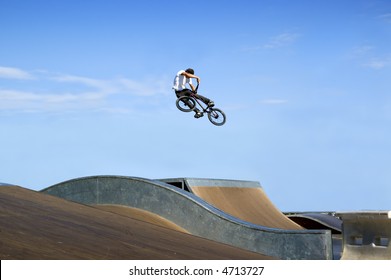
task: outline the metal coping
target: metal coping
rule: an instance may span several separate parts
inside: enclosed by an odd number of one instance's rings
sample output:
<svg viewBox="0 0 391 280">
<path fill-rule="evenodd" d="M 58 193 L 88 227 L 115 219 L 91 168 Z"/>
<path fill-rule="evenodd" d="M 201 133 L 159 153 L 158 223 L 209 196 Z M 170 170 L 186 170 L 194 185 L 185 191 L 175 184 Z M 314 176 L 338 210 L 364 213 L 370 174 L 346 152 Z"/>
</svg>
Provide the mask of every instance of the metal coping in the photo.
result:
<svg viewBox="0 0 391 280">
<path fill-rule="evenodd" d="M 391 219 L 391 210 L 378 210 L 380 211 L 373 210 L 370 210 L 366 211 L 358 211 L 340 212 L 336 212 L 336 216 L 338 216 L 342 218 L 342 220 L 361 219 L 366 219 L 381 220 L 379 219 L 386 220 Z"/>
<path fill-rule="evenodd" d="M 232 180 L 228 179 L 212 179 L 192 178 L 184 178 L 184 180 L 190 188 L 193 187 L 229 187 L 250 188 L 262 188 L 259 182 L 255 181 Z"/>
</svg>

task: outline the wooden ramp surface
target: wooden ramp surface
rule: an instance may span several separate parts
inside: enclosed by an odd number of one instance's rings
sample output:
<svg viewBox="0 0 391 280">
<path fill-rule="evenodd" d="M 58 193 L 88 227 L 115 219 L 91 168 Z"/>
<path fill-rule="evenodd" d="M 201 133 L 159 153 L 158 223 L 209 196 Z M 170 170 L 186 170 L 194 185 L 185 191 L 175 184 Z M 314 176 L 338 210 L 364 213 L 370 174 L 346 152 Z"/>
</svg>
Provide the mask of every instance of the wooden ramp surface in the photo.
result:
<svg viewBox="0 0 391 280">
<path fill-rule="evenodd" d="M 269 199 L 261 187 L 237 187 L 231 186 L 227 187 L 211 186 L 191 186 L 191 190 L 199 197 L 221 210 L 233 216 L 248 222 L 272 228 L 276 228 L 290 230 L 302 230 L 303 228 L 286 217 Z"/>
<path fill-rule="evenodd" d="M 121 215 L 65 200 L 45 194 L 14 186 L 0 186 L 0 259 L 4 260 L 9 259 L 89 259 L 99 260 L 136 259 L 142 260 L 153 259 L 270 259 L 270 257 L 240 249 L 187 234 Z"/>
<path fill-rule="evenodd" d="M 140 209 L 136 208 L 119 205 L 105 205 L 99 204 L 101 205 L 93 205 L 93 207 L 110 212 L 123 216 L 139 220 L 160 226 L 171 229 L 181 232 L 185 233 L 189 233 L 188 231 L 172 222 L 154 213 Z"/>
</svg>

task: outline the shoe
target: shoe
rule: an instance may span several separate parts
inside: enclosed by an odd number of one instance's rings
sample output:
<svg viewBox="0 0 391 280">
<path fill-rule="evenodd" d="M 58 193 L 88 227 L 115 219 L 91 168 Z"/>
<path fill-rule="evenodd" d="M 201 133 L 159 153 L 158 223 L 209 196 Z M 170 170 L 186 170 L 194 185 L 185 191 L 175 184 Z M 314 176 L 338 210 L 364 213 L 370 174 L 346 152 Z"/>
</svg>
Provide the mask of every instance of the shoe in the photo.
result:
<svg viewBox="0 0 391 280">
<path fill-rule="evenodd" d="M 203 113 L 199 111 L 195 113 L 197 114 L 194 115 L 195 118 L 198 118 L 203 117 Z"/>
<path fill-rule="evenodd" d="M 208 103 L 208 107 L 214 107 L 215 105 L 213 101 L 211 101 Z"/>
</svg>

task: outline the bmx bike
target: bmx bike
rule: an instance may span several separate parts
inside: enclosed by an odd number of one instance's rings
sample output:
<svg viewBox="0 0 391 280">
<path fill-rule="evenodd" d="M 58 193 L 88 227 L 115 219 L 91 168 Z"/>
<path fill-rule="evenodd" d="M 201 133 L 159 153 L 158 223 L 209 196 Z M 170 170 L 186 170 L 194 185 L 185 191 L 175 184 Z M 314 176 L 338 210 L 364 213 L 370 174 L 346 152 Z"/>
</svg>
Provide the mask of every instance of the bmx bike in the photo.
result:
<svg viewBox="0 0 391 280">
<path fill-rule="evenodd" d="M 194 92 L 193 90 L 190 95 L 180 96 L 176 101 L 176 105 L 179 110 L 183 112 L 190 112 L 197 108 L 199 109 L 201 114 L 200 117 L 202 117 L 206 113 L 210 122 L 216 126 L 220 126 L 224 125 L 226 121 L 226 117 L 224 112 L 217 108 L 206 106 L 197 96 L 197 91 L 199 86 L 198 84 Z M 201 110 L 198 108 L 200 106 Z"/>
</svg>

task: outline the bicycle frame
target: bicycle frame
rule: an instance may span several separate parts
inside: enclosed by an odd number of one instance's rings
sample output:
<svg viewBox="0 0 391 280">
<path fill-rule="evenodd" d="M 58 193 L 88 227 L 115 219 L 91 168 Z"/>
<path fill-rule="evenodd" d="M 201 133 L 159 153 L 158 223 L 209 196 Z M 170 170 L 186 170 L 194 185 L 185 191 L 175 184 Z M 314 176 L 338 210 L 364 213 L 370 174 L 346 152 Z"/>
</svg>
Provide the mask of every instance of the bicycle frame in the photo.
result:
<svg viewBox="0 0 391 280">
<path fill-rule="evenodd" d="M 197 111 L 198 113 L 194 116 L 197 118 L 204 116 L 204 113 L 206 113 L 210 122 L 217 126 L 221 126 L 225 123 L 226 119 L 225 115 L 223 111 L 214 107 L 209 107 L 208 104 L 205 104 L 202 99 L 199 98 L 197 94 L 198 87 L 198 83 L 194 91 L 190 91 L 186 93 L 186 95 L 181 96 L 177 98 L 176 104 L 177 108 L 182 111 L 185 112 Z"/>
<path fill-rule="evenodd" d="M 210 110 L 207 109 L 211 109 L 210 108 L 206 106 L 205 109 L 202 105 L 202 104 L 206 105 L 197 97 L 197 92 L 199 85 L 200 84 L 197 84 L 196 88 L 193 92 L 192 90 L 191 93 L 189 97 L 195 98 L 194 99 L 202 109 L 203 113 L 208 113 Z"/>
<path fill-rule="evenodd" d="M 193 98 L 194 98 L 194 99 L 201 108 L 202 108 L 203 112 L 207 112 L 209 108 L 207 107 L 204 108 L 202 105 L 203 102 L 199 100 L 195 93 L 193 93 L 189 96 Z"/>
</svg>

